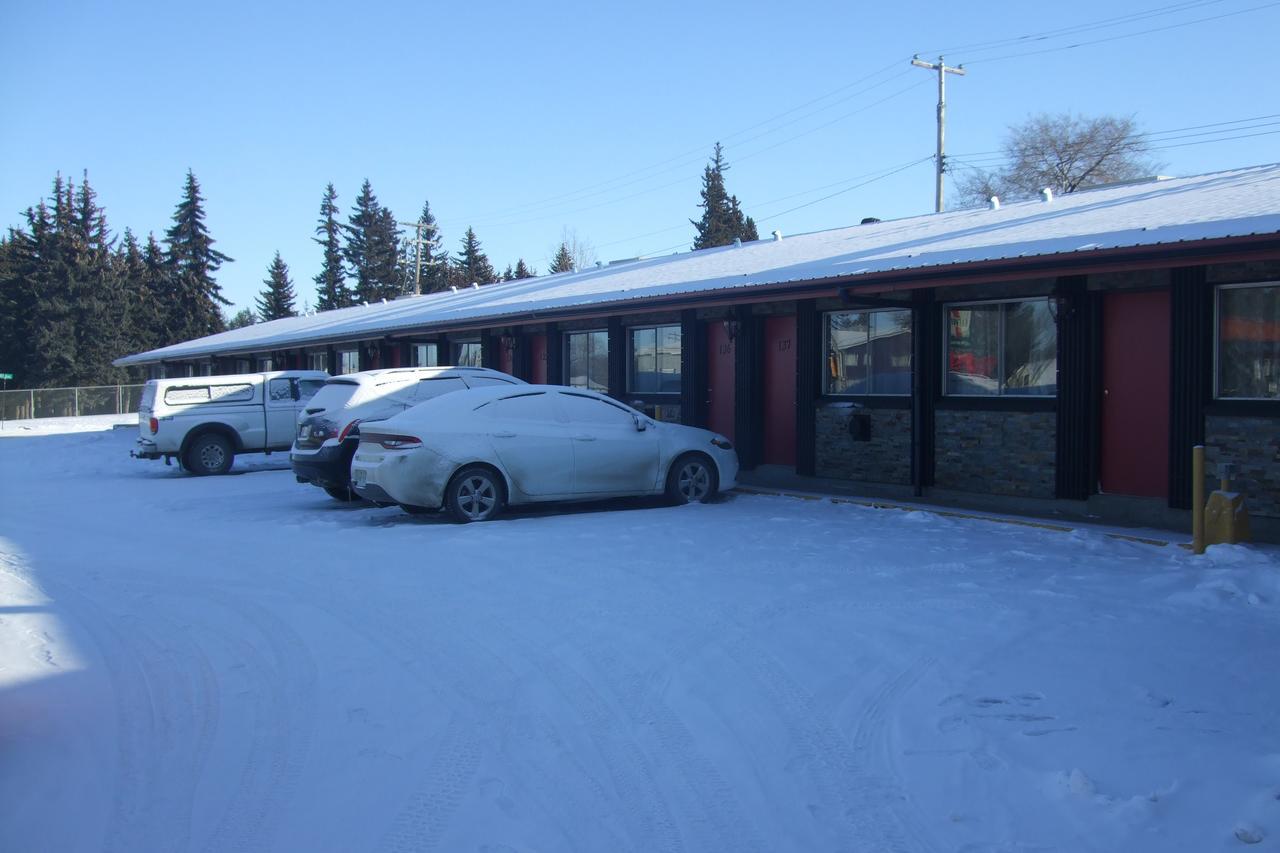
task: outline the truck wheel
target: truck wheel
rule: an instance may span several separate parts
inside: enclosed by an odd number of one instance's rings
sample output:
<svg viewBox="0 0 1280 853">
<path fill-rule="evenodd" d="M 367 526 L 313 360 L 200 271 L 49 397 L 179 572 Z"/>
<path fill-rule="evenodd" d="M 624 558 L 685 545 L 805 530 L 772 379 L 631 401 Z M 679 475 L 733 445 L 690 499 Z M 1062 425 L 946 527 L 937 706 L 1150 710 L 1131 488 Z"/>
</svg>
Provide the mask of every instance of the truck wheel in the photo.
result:
<svg viewBox="0 0 1280 853">
<path fill-rule="evenodd" d="M 183 458 L 183 466 L 190 472 L 199 476 L 225 474 L 231 467 L 234 457 L 234 452 L 228 440 L 216 433 L 206 433 L 193 440 Z"/>
</svg>

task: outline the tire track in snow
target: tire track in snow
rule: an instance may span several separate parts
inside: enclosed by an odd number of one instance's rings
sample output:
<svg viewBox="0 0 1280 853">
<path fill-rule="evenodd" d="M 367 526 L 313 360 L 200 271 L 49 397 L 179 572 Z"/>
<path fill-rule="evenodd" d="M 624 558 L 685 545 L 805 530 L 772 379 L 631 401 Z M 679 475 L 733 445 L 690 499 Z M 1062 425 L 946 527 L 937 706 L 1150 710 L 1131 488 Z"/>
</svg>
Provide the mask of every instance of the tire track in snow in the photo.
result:
<svg viewBox="0 0 1280 853">
<path fill-rule="evenodd" d="M 200 599 L 212 601 L 248 618 L 252 627 L 267 644 L 262 650 L 241 636 L 227 638 L 247 665 L 240 670 L 254 682 L 254 722 L 253 731 L 236 790 L 203 849 L 212 851 L 269 849 L 274 829 L 297 786 L 307 754 L 314 721 L 315 665 L 305 644 L 280 618 L 250 600 L 230 596 L 219 588 L 204 587 L 195 595 Z"/>
<path fill-rule="evenodd" d="M 441 743 L 429 763 L 427 772 L 418 789 L 400 811 L 377 849 L 391 853 L 414 853 L 436 849 L 449 823 L 475 778 L 482 754 L 482 747 L 471 726 L 460 722 L 458 715 L 454 713 L 442 736 Z"/>
</svg>

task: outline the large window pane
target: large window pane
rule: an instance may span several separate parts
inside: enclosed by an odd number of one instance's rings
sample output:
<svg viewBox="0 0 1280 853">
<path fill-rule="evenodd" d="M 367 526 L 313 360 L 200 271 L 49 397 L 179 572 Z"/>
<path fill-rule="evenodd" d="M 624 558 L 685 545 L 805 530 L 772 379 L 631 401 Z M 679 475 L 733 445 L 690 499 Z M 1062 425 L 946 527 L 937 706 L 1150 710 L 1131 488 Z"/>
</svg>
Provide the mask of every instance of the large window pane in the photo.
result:
<svg viewBox="0 0 1280 853">
<path fill-rule="evenodd" d="M 1053 396 L 1056 392 L 1056 325 L 1046 300 L 1005 304 L 1005 337 L 1003 383 L 1003 393 L 1013 395 Z"/>
<path fill-rule="evenodd" d="M 1225 288 L 1219 291 L 1218 353 L 1218 397 L 1230 398 L 1280 399 L 1280 286 L 1270 284 L 1262 287 Z"/>
<path fill-rule="evenodd" d="M 653 328 L 632 330 L 631 392 L 650 393 L 658 391 L 659 387 L 657 369 L 657 330 Z"/>
<path fill-rule="evenodd" d="M 677 326 L 631 328 L 631 356 L 629 368 L 629 390 L 634 393 L 678 393 L 681 389 L 681 328 Z"/>
<path fill-rule="evenodd" d="M 456 344 L 455 354 L 455 366 L 461 366 L 478 367 L 482 366 L 482 350 L 480 342 L 467 342 Z"/>
<path fill-rule="evenodd" d="M 575 387 L 589 388 L 604 393 L 608 392 L 608 334 L 604 331 L 567 333 L 566 338 L 566 384 Z"/>
<path fill-rule="evenodd" d="M 952 307 L 948 312 L 948 340 L 946 393 L 960 395 L 999 395 L 999 334 L 1001 314 L 1001 304 Z"/>
<path fill-rule="evenodd" d="M 911 394 L 912 370 L 912 316 L 909 310 L 875 312 L 871 314 L 870 338 L 871 394 L 906 395 Z"/>
<path fill-rule="evenodd" d="M 828 315 L 828 336 L 827 393 L 836 394 L 864 394 L 868 392 L 869 340 L 869 315 L 865 312 L 839 312 Z"/>
</svg>

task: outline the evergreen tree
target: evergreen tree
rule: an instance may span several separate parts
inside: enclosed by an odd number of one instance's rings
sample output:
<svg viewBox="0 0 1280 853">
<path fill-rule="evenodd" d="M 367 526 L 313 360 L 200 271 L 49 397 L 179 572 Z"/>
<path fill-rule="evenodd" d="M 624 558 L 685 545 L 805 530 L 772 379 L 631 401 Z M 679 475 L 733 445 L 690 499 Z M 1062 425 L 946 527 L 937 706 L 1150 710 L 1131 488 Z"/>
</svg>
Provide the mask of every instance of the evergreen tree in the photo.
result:
<svg viewBox="0 0 1280 853">
<path fill-rule="evenodd" d="M 203 200 L 194 173 L 188 170 L 182 201 L 178 204 L 173 217 L 174 223 L 166 232 L 166 257 L 175 298 L 172 308 L 171 331 L 181 340 L 188 340 L 222 331 L 225 323 L 218 305 L 230 305 L 213 276 L 223 263 L 233 260 L 212 247 L 214 243 L 204 222 Z"/>
<path fill-rule="evenodd" d="M 549 269 L 549 273 L 553 274 L 565 272 L 570 272 L 574 270 L 574 262 L 567 243 L 562 242 L 555 256 Z"/>
<path fill-rule="evenodd" d="M 399 231 L 393 215 L 389 209 L 382 208 L 372 191 L 370 182 L 366 179 L 344 229 L 348 235 L 344 252 L 352 276 L 355 280 L 354 295 L 356 302 L 366 304 L 385 299 L 400 295 L 402 278 L 399 257 Z"/>
<path fill-rule="evenodd" d="M 153 347 L 162 347 L 183 341 L 180 330 L 182 318 L 174 309 L 177 303 L 177 288 L 164 250 L 153 232 L 149 232 L 142 254 L 144 273 L 144 300 L 149 307 L 143 311 L 142 320 L 149 329 Z"/>
<path fill-rule="evenodd" d="M 248 308 L 244 308 L 225 320 L 228 329 L 235 329 L 247 327 L 253 325 L 257 322 L 257 318 L 252 309 Z"/>
<path fill-rule="evenodd" d="M 472 228 L 468 227 L 462 242 L 462 250 L 455 259 L 455 270 L 461 286 L 469 286 L 473 283 L 484 285 L 497 281 L 497 274 L 489 260 L 482 250 L 479 242 Z"/>
<path fill-rule="evenodd" d="M 536 270 L 526 265 L 525 261 L 521 258 L 517 262 L 514 272 L 514 279 L 518 280 L 535 277 L 537 275 Z"/>
<path fill-rule="evenodd" d="M 346 284 L 346 275 L 343 265 L 343 253 L 341 241 L 342 226 L 337 220 L 338 209 L 336 205 L 337 194 L 333 184 L 328 183 L 322 200 L 320 215 L 313 240 L 324 248 L 321 271 L 314 278 L 317 288 L 317 310 L 324 311 L 350 306 L 355 301 Z"/>
<path fill-rule="evenodd" d="M 515 280 L 515 274 L 512 265 L 508 264 L 501 276 L 502 282 L 507 282 Z"/>
<path fill-rule="evenodd" d="M 268 277 L 264 281 L 266 288 L 260 295 L 256 303 L 259 317 L 263 322 L 297 315 L 295 308 L 296 297 L 289 276 L 288 268 L 277 250 L 268 270 Z"/>
<path fill-rule="evenodd" d="M 745 217 L 736 196 L 727 195 L 723 174 L 730 168 L 724 161 L 721 143 L 716 142 L 711 163 L 704 170 L 700 207 L 705 211 L 699 221 L 690 220 L 698 232 L 693 245 L 694 250 L 732 244 L 735 239 L 746 241 L 758 239 L 755 223 L 750 217 Z"/>
<path fill-rule="evenodd" d="M 67 194 L 74 200 L 63 241 L 69 289 L 75 325 L 75 366 L 71 375 L 63 379 L 73 385 L 109 384 L 124 381 L 127 373 L 111 364 L 112 360 L 126 353 L 130 344 L 128 299 L 123 280 L 118 276 L 112 252 L 113 241 L 107 227 L 105 213 L 99 205 L 86 173 L 77 189 L 68 181 Z"/>
</svg>

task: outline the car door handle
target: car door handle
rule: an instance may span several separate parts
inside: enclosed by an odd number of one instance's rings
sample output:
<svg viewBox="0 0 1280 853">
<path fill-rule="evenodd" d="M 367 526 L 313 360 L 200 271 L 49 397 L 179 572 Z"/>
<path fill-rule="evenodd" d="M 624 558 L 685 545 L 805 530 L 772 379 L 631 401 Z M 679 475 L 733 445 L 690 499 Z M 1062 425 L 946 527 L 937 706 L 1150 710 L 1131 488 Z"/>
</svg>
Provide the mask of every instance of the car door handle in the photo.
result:
<svg viewBox="0 0 1280 853">
<path fill-rule="evenodd" d="M 508 431 L 499 431 L 491 433 L 491 435 L 496 438 L 511 438 L 516 437 L 516 433 Z"/>
<path fill-rule="evenodd" d="M 574 440 L 581 441 L 594 441 L 598 438 L 594 435 L 584 434 L 574 435 Z"/>
</svg>

